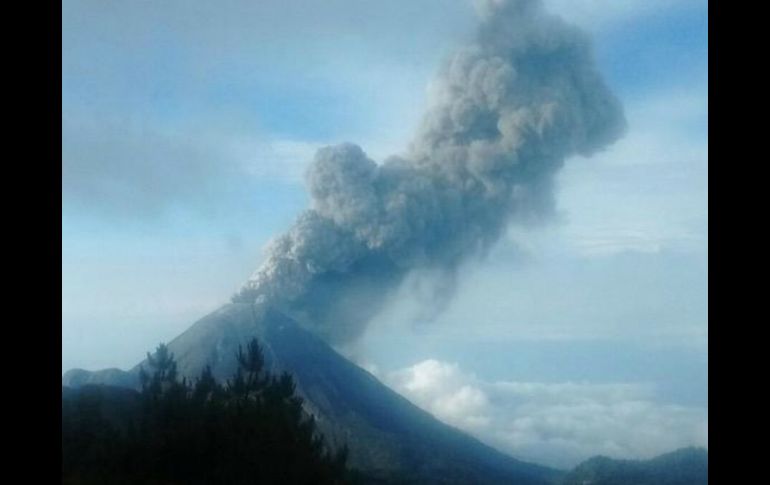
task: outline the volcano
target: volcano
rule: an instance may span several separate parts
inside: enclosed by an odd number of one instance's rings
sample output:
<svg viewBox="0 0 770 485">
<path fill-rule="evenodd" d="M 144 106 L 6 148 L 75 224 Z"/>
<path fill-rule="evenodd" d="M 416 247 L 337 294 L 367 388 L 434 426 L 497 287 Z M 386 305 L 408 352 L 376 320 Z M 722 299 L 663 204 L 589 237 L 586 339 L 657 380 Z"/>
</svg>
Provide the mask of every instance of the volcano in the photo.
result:
<svg viewBox="0 0 770 485">
<path fill-rule="evenodd" d="M 282 313 L 263 306 L 245 303 L 232 303 L 223 306 L 197 322 L 167 345 L 176 358 L 180 377 L 195 379 L 207 364 L 217 379 L 223 381 L 232 376 L 237 366 L 235 355 L 240 344 L 244 346 L 253 338 L 257 338 L 263 349 L 267 368 L 271 373 L 289 372 L 295 379 L 298 394 L 303 398 L 306 412 L 314 416 L 328 443 L 335 448 L 347 444 L 350 452 L 349 463 L 369 477 L 373 483 L 417 483 L 542 484 L 553 483 L 563 475 L 561 471 L 517 460 L 498 451 L 459 430 L 441 422 L 383 384 L 375 377 L 338 353 L 325 342 Z M 62 376 L 62 386 L 73 388 L 94 384 L 139 388 L 139 371 L 144 361 L 130 370 L 108 369 L 92 372 L 79 369 L 70 370 Z"/>
</svg>

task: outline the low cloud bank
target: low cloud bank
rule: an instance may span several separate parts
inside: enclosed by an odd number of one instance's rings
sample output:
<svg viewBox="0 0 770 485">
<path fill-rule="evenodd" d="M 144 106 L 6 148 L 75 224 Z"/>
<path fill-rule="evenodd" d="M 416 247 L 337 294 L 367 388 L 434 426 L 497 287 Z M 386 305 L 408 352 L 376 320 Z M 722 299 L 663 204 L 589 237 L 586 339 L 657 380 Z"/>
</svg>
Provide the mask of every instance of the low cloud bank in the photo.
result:
<svg viewBox="0 0 770 485">
<path fill-rule="evenodd" d="M 380 376 L 391 387 L 438 418 L 468 432 L 485 442 L 516 457 L 562 468 L 569 468 L 590 457 L 599 454 L 617 458 L 647 458 L 685 446 L 708 446 L 708 409 L 664 403 L 657 398 L 654 386 L 645 384 L 552 383 L 485 381 L 451 363 L 429 359 L 409 367 Z"/>
</svg>

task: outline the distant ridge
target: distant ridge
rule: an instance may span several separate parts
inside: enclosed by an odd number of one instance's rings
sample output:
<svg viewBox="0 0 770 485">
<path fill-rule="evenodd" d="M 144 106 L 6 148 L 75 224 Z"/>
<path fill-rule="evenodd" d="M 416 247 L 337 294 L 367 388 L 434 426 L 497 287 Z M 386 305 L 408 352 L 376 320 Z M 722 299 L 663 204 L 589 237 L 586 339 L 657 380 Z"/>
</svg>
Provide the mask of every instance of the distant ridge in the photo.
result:
<svg viewBox="0 0 770 485">
<path fill-rule="evenodd" d="M 564 478 L 563 485 L 706 485 L 708 481 L 708 451 L 702 448 L 689 447 L 670 452 L 648 460 L 619 460 L 601 456 L 594 457 L 580 464 Z"/>
</svg>

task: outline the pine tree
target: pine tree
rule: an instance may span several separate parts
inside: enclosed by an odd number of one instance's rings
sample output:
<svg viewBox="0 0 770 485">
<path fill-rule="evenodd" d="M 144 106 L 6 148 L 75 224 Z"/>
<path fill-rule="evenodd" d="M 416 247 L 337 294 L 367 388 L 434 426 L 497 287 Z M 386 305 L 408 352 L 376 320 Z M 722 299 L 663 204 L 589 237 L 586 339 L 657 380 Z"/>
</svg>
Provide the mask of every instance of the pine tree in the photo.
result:
<svg viewBox="0 0 770 485">
<path fill-rule="evenodd" d="M 163 393 L 174 387 L 177 383 L 177 366 L 172 353 L 165 344 L 161 343 L 158 346 L 154 355 L 147 353 L 147 362 L 153 373 L 150 376 L 141 365 L 139 375 L 143 393 L 148 394 L 156 399 Z"/>
<path fill-rule="evenodd" d="M 314 418 L 303 411 L 301 398 L 297 396 L 294 380 L 287 372 L 276 378 L 265 371 L 264 354 L 255 338 L 236 354 L 238 368 L 225 387 L 219 385 L 208 365 L 191 385 L 184 379 L 178 381 L 177 366 L 172 352 L 162 343 L 147 359 L 148 370 L 140 368 L 141 392 L 130 394 L 142 405 L 111 410 L 122 424 L 116 427 L 101 418 L 104 412 L 102 400 L 77 400 L 74 407 L 63 402 L 62 416 L 63 478 L 74 483 L 109 483 L 113 485 L 140 483 L 196 484 L 335 484 L 350 483 L 350 474 L 346 467 L 347 449 L 330 452 L 317 428 Z"/>
</svg>

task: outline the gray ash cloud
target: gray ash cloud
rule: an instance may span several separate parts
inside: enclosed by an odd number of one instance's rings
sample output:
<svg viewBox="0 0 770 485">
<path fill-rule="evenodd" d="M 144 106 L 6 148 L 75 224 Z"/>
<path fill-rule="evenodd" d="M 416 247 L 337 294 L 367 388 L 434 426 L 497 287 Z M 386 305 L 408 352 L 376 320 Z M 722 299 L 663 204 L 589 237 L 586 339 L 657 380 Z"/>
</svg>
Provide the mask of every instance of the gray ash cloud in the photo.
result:
<svg viewBox="0 0 770 485">
<path fill-rule="evenodd" d="M 284 310 L 334 344 L 356 339 L 409 272 L 428 269 L 451 280 L 462 262 L 489 249 L 512 223 L 545 221 L 554 210 L 554 176 L 571 155 L 589 156 L 619 138 L 626 127 L 621 105 L 603 81 L 593 59 L 588 35 L 543 10 L 540 0 L 485 0 L 477 3 L 480 20 L 475 39 L 445 63 L 435 84 L 431 104 L 405 155 L 391 157 L 377 164 L 359 146 L 348 143 L 320 149 L 306 175 L 312 206 L 299 216 L 292 228 L 273 242 L 266 260 L 245 285 L 239 298 L 260 301 Z M 452 292 L 439 292 L 449 299 Z"/>
</svg>

